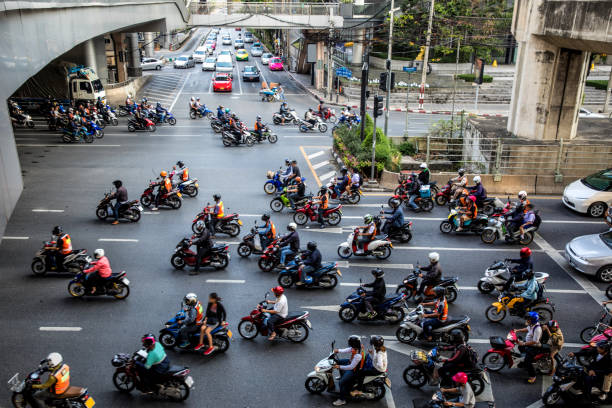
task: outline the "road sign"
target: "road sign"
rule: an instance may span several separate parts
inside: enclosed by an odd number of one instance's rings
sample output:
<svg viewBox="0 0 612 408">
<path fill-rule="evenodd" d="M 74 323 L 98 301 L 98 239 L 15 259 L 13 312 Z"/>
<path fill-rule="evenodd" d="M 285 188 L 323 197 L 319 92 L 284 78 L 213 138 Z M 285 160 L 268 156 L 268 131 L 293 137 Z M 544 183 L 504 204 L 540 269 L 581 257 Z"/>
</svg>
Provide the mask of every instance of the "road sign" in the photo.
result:
<svg viewBox="0 0 612 408">
<path fill-rule="evenodd" d="M 340 77 L 352 78 L 352 71 L 346 67 L 336 68 L 336 75 Z"/>
<path fill-rule="evenodd" d="M 416 67 L 408 67 L 404 66 L 403 69 L 404 72 L 416 72 Z"/>
</svg>

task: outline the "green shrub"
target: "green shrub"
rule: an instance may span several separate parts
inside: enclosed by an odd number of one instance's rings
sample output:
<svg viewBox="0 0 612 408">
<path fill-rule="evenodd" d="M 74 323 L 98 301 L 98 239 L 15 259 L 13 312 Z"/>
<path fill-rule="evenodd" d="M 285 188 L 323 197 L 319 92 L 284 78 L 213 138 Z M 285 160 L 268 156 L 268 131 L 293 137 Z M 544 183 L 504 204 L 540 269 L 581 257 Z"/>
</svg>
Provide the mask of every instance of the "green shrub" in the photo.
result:
<svg viewBox="0 0 612 408">
<path fill-rule="evenodd" d="M 475 74 L 458 74 L 454 76 L 457 79 L 462 79 L 466 82 L 474 82 L 475 78 Z M 486 83 L 491 83 L 493 79 L 493 77 L 488 75 L 483 75 L 483 82 Z"/>
<path fill-rule="evenodd" d="M 594 88 L 602 90 L 607 90 L 608 82 L 607 80 L 587 80 L 586 82 L 586 86 L 594 87 Z"/>
<path fill-rule="evenodd" d="M 416 150 L 415 146 L 412 142 L 408 141 L 403 141 L 398 147 L 399 152 L 404 156 L 411 156 L 415 154 Z"/>
</svg>

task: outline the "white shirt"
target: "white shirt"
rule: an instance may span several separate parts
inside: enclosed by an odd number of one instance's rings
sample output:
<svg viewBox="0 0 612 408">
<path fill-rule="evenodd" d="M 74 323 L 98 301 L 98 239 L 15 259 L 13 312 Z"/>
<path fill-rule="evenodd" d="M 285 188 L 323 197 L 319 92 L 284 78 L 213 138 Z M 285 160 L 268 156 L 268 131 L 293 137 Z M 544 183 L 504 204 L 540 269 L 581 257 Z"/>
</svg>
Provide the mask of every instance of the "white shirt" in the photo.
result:
<svg viewBox="0 0 612 408">
<path fill-rule="evenodd" d="M 339 366 L 339 369 L 342 370 L 347 371 L 352 370 L 361 362 L 362 356 L 360 352 L 354 354 L 348 365 L 343 365 Z M 338 349 L 339 353 L 351 353 L 353 348 L 349 347 L 342 349 Z"/>
<path fill-rule="evenodd" d="M 354 173 L 351 178 L 352 185 L 353 184 L 359 184 L 360 180 L 360 178 L 359 174 L 355 173 Z"/>
<path fill-rule="evenodd" d="M 280 317 L 285 318 L 288 316 L 288 304 L 286 296 L 284 294 L 279 298 L 277 299 L 275 304 L 274 305 L 273 310 L 275 310 Z"/>
<path fill-rule="evenodd" d="M 382 351 L 378 352 L 374 349 L 371 355 L 372 357 L 372 361 L 373 367 L 377 370 L 381 372 L 386 372 L 387 368 L 387 355 L 386 351 Z"/>
<path fill-rule="evenodd" d="M 541 326 L 538 324 L 534 326 L 528 326 L 527 329 L 527 333 L 525 341 L 528 342 L 535 341 L 533 342 L 539 343 L 542 335 L 542 330 Z"/>
<path fill-rule="evenodd" d="M 476 403 L 475 396 L 471 387 L 469 383 L 466 383 L 465 385 L 458 387 L 461 392 L 461 397 L 459 398 L 459 402 L 462 402 L 466 408 L 474 408 Z"/>
</svg>

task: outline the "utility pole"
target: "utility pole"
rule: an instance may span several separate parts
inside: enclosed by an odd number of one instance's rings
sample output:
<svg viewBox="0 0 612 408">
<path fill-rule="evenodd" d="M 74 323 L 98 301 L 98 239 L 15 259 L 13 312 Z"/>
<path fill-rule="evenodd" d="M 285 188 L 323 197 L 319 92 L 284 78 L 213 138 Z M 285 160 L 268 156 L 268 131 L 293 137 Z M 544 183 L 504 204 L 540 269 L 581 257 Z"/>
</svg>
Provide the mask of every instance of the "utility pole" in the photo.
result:
<svg viewBox="0 0 612 408">
<path fill-rule="evenodd" d="M 360 131 L 360 137 L 363 142 L 365 138 L 366 106 L 367 100 L 368 76 L 369 70 L 369 44 L 366 40 L 366 31 L 364 30 L 363 46 L 364 46 L 361 80 L 360 107 L 361 124 Z"/>
<path fill-rule="evenodd" d="M 391 75 L 392 50 L 393 40 L 394 16 L 395 11 L 394 6 L 394 0 L 391 0 L 391 8 L 389 12 L 390 16 L 389 36 L 388 51 L 388 55 L 386 63 L 387 72 L 386 91 L 386 110 L 385 115 L 384 132 L 386 136 L 388 133 L 388 127 L 390 104 L 390 100 L 392 80 Z"/>
<path fill-rule="evenodd" d="M 458 38 L 457 45 L 456 65 L 456 69 L 454 79 L 454 86 L 452 103 L 451 116 L 451 138 L 453 137 L 454 117 L 455 101 L 456 93 L 456 89 L 458 70 L 459 59 L 460 47 L 461 38 Z"/>
<path fill-rule="evenodd" d="M 608 112 L 608 107 L 612 90 L 612 69 L 611 69 L 606 91 L 605 100 L 603 108 L 603 112 L 606 113 Z"/>
<path fill-rule="evenodd" d="M 428 23 L 428 27 L 426 39 L 426 43 L 423 61 L 421 83 L 420 89 L 419 104 L 419 109 L 423 109 L 424 96 L 427 72 L 427 68 L 429 55 L 429 50 L 431 42 L 431 37 L 433 20 L 434 8 L 434 4 L 435 0 L 431 0 L 429 18 Z"/>
</svg>

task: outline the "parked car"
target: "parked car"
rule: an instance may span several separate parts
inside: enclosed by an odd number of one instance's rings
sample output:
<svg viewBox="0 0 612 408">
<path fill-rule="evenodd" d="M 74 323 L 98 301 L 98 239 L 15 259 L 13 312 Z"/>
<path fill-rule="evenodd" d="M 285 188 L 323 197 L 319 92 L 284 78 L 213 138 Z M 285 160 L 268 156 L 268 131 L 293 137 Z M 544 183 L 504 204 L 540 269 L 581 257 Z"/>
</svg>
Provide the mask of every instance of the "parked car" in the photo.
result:
<svg viewBox="0 0 612 408">
<path fill-rule="evenodd" d="M 261 59 L 262 64 L 267 65 L 268 65 L 270 59 L 274 57 L 273 56 L 271 53 L 267 52 L 266 52 L 262 54 Z"/>
<path fill-rule="evenodd" d="M 206 58 L 202 65 L 202 71 L 210 71 L 208 70 L 214 71 L 216 67 L 216 58 L 212 56 L 210 56 Z"/>
<path fill-rule="evenodd" d="M 277 57 L 274 57 L 269 60 L 268 65 L 270 70 L 273 71 L 279 71 L 283 70 L 283 63 L 281 58 Z"/>
<path fill-rule="evenodd" d="M 587 275 L 593 275 L 599 280 L 606 283 L 612 283 L 612 230 L 603 233 L 586 235 L 575 238 L 566 245 L 565 250 L 565 256 L 571 266 L 575 269 Z"/>
<path fill-rule="evenodd" d="M 579 113 L 579 118 L 606 118 L 607 116 L 601 114 L 595 113 L 592 112 L 584 108 L 580 108 Z"/>
<path fill-rule="evenodd" d="M 234 42 L 234 48 L 236 49 L 240 49 L 244 48 L 244 41 L 241 39 L 236 39 Z"/>
<path fill-rule="evenodd" d="M 154 58 L 144 58 L 141 63 L 141 66 L 142 70 L 161 70 L 164 64 L 164 61 Z"/>
<path fill-rule="evenodd" d="M 212 81 L 213 85 L 213 91 L 216 92 L 221 91 L 232 92 L 232 78 L 230 74 L 226 73 L 215 73 Z"/>
<path fill-rule="evenodd" d="M 201 48 L 196 49 L 193 54 L 192 56 L 196 63 L 203 63 L 204 61 L 208 55 L 207 48 L 203 47 L 199 47 Z"/>
<path fill-rule="evenodd" d="M 236 51 L 236 60 L 239 61 L 248 61 L 249 57 L 249 55 L 246 49 L 240 49 Z"/>
<path fill-rule="evenodd" d="M 243 75 L 243 79 L 245 82 L 250 81 L 254 81 L 259 82 L 260 80 L 260 74 L 257 68 L 253 66 L 248 65 L 244 67 L 242 75 Z"/>
<path fill-rule="evenodd" d="M 182 55 L 175 59 L 174 64 L 174 68 L 191 68 L 195 66 L 195 61 L 193 57 L 191 56 L 186 55 Z"/>
<path fill-rule="evenodd" d="M 232 72 L 233 70 L 233 65 L 232 61 L 231 56 L 225 55 L 219 55 L 216 62 L 215 66 L 215 70 L 219 72 Z"/>
<path fill-rule="evenodd" d="M 585 213 L 593 217 L 602 217 L 606 211 L 607 207 L 612 205 L 612 168 L 607 169 L 575 181 L 566 186 L 563 195 L 562 201 L 568 207 L 580 213 Z"/>
<path fill-rule="evenodd" d="M 232 45 L 232 40 L 230 36 L 229 35 L 222 37 L 222 44 L 225 45 Z"/>
<path fill-rule="evenodd" d="M 252 46 L 250 49 L 250 52 L 253 57 L 261 57 L 263 53 L 263 49 L 261 46 L 257 47 L 256 46 Z"/>
</svg>

